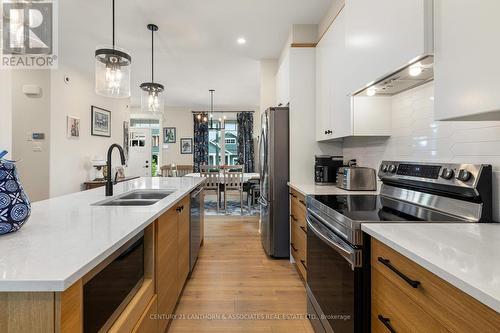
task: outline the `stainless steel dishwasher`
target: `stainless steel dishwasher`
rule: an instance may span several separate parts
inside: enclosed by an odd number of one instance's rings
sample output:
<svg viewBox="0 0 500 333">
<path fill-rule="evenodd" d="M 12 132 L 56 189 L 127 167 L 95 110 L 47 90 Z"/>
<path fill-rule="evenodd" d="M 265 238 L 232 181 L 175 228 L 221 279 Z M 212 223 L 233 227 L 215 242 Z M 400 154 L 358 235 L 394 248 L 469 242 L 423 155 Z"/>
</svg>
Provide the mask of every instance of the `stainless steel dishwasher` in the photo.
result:
<svg viewBox="0 0 500 333">
<path fill-rule="evenodd" d="M 201 232 L 201 226 L 204 221 L 204 187 L 200 186 L 191 193 L 190 224 L 190 272 L 192 272 L 198 257 L 200 249 L 202 237 Z"/>
</svg>

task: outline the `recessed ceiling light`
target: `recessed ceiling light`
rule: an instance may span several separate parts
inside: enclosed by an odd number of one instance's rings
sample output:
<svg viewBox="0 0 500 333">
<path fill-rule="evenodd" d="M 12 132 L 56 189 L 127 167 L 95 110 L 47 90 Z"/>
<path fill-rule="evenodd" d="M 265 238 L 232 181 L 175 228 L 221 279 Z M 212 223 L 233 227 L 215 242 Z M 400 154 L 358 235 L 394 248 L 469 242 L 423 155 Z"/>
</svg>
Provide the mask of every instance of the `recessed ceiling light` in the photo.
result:
<svg viewBox="0 0 500 333">
<path fill-rule="evenodd" d="M 242 45 L 246 44 L 246 39 L 242 37 L 241 37 L 237 39 L 237 43 L 240 45 Z"/>
</svg>

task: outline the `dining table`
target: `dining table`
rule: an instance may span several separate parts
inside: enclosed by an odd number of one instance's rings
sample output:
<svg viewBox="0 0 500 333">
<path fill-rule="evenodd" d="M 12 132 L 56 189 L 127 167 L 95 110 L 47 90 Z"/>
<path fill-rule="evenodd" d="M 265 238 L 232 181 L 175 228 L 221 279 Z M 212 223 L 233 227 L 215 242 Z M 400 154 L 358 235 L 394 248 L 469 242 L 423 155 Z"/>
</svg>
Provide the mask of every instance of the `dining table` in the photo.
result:
<svg viewBox="0 0 500 333">
<path fill-rule="evenodd" d="M 243 173 L 243 183 L 246 184 L 252 181 L 260 180 L 260 174 L 258 173 Z M 220 170 L 220 192 L 224 192 L 225 188 L 224 187 L 224 172 Z M 183 177 L 201 177 L 201 173 L 189 173 L 191 174 L 187 174 Z M 219 207 L 221 204 L 222 196 L 223 195 L 219 196 Z"/>
<path fill-rule="evenodd" d="M 243 173 L 243 183 L 247 183 L 251 180 L 260 180 L 260 174 L 258 173 Z M 201 177 L 201 173 L 189 173 L 191 174 L 187 174 L 183 177 Z M 222 183 L 224 175 L 222 170 L 220 173 L 220 178 Z"/>
</svg>

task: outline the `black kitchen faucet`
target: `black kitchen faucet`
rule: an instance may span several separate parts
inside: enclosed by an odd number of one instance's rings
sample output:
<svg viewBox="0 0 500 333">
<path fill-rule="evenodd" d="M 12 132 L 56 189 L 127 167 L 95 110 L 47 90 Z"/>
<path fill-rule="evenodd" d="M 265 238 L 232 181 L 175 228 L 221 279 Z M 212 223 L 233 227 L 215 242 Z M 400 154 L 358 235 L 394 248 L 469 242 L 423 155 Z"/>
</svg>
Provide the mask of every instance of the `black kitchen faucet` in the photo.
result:
<svg viewBox="0 0 500 333">
<path fill-rule="evenodd" d="M 107 157 L 107 171 L 106 184 L 105 188 L 106 196 L 113 196 L 113 183 L 111 179 L 112 160 L 112 153 L 114 148 L 117 148 L 119 151 L 121 160 L 121 164 L 124 165 L 126 164 L 125 155 L 123 149 L 120 145 L 116 144 L 112 144 L 109 148 L 108 150 Z"/>
</svg>

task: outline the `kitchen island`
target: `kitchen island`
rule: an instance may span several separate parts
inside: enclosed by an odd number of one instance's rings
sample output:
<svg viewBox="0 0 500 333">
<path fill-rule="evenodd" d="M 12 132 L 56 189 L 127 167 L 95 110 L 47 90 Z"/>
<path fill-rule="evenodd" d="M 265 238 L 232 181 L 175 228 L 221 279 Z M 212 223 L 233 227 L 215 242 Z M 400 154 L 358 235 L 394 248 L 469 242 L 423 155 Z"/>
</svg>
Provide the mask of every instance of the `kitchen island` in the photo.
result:
<svg viewBox="0 0 500 333">
<path fill-rule="evenodd" d="M 117 318 L 113 327 L 116 332 L 141 332 L 140 327 L 145 327 L 145 332 L 158 329 L 163 332 L 169 320 L 141 321 L 144 310 L 152 310 L 154 300 L 154 313 L 171 314 L 181 292 L 189 270 L 189 203 L 190 193 L 205 182 L 203 178 L 140 178 L 115 185 L 115 197 L 139 190 L 156 190 L 169 192 L 168 196 L 151 205 L 145 206 L 103 206 L 95 205 L 107 200 L 103 188 L 81 192 L 34 203 L 30 219 L 19 232 L 0 237 L 0 304 L 6 316 L 0 316 L 0 332 L 27 332 L 35 328 L 39 332 L 83 332 L 83 286 L 90 276 L 94 276 L 114 253 L 144 231 L 144 282 L 123 312 L 124 316 Z"/>
</svg>

